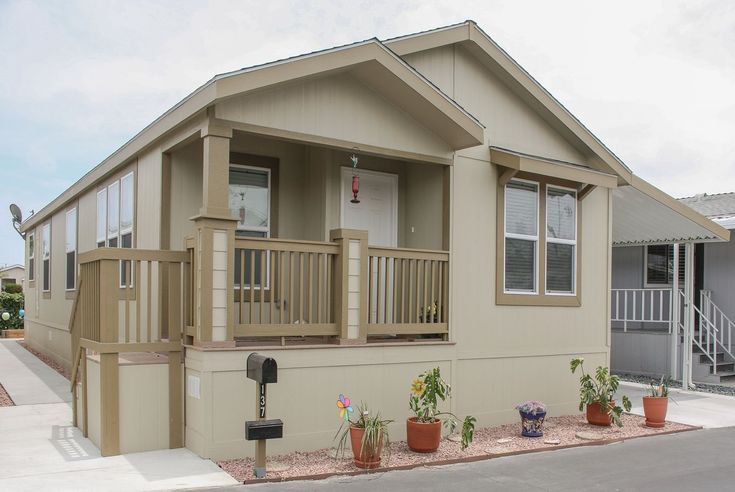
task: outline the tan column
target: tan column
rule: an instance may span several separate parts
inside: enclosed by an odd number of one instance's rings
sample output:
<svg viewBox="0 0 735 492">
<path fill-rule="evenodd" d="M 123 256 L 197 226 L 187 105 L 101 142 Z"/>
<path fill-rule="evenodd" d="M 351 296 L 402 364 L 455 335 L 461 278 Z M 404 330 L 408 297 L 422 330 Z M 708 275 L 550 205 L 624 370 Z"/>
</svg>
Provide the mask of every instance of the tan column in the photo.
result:
<svg viewBox="0 0 735 492">
<path fill-rule="evenodd" d="M 228 202 L 229 190 L 229 164 L 231 129 L 209 126 L 202 130 L 203 148 L 203 201 L 200 214 L 192 218 L 196 224 L 196 245 L 197 265 L 195 293 L 196 304 L 195 315 L 196 336 L 194 344 L 208 346 L 234 346 L 233 325 L 234 299 L 232 295 L 234 263 L 234 237 L 236 220 L 231 215 Z"/>
<path fill-rule="evenodd" d="M 336 260 L 335 271 L 335 301 L 334 305 L 335 313 L 335 319 L 338 325 L 340 334 L 338 339 L 340 344 L 356 344 L 365 343 L 367 339 L 368 301 L 368 231 L 345 229 L 330 230 L 330 240 L 336 242 L 339 246 L 339 254 Z"/>
</svg>

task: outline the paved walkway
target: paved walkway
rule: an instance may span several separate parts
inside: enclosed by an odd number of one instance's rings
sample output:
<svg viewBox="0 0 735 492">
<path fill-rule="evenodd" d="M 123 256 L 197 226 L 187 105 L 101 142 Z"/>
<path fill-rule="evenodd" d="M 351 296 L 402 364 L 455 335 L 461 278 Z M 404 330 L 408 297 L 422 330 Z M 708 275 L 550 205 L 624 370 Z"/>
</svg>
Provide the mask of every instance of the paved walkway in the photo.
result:
<svg viewBox="0 0 735 492">
<path fill-rule="evenodd" d="M 667 420 L 707 428 L 717 428 L 735 426 L 735 397 L 702 392 L 688 391 L 671 388 L 667 414 Z M 647 395 L 647 386 L 636 383 L 621 382 L 618 393 L 627 395 L 633 403 L 632 413 L 644 416 L 641 397 Z M 615 397 L 619 401 L 621 397 Z"/>
<path fill-rule="evenodd" d="M 17 406 L 0 407 L 0 490 L 25 491 L 109 491 L 166 490 L 237 484 L 235 480 L 210 461 L 202 459 L 187 449 L 165 450 L 130 454 L 103 458 L 92 442 L 82 436 L 80 431 L 71 425 L 71 407 L 68 381 L 13 341 L 5 340 L 0 342 L 0 383 L 5 387 Z"/>
</svg>

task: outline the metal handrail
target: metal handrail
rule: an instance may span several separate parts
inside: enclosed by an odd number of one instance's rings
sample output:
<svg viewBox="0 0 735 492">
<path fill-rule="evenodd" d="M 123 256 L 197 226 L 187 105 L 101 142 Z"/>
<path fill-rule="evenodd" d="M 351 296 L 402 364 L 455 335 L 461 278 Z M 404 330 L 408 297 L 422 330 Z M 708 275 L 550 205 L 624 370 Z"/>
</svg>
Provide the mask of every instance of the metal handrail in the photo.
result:
<svg viewBox="0 0 735 492">
<path fill-rule="evenodd" d="M 612 298 L 611 315 L 611 322 L 623 322 L 623 331 L 627 333 L 627 325 L 632 322 L 647 323 L 666 323 L 668 327 L 668 334 L 672 333 L 671 301 L 672 301 L 671 289 L 611 289 Z"/>
</svg>

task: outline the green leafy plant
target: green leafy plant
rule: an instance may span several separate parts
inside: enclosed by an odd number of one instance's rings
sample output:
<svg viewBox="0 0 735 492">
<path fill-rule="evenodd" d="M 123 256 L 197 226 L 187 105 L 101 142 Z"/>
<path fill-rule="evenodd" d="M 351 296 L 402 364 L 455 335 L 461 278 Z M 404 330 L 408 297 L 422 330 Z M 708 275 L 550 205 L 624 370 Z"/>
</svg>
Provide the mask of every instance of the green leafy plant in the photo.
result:
<svg viewBox="0 0 735 492">
<path fill-rule="evenodd" d="M 608 413 L 613 421 L 618 427 L 622 427 L 622 422 L 620 417 L 624 408 L 626 412 L 631 410 L 632 405 L 629 399 L 626 395 L 622 396 L 623 407 L 616 405 L 612 406 L 609 404 L 613 401 L 613 397 L 619 386 L 619 378 L 615 375 L 611 375 L 608 368 L 603 366 L 597 366 L 594 377 L 585 373 L 583 364 L 585 359 L 578 357 L 570 360 L 570 369 L 573 374 L 579 366 L 581 372 L 580 383 L 580 397 L 579 410 L 582 411 L 586 405 L 598 403 L 601 409 L 608 409 Z"/>
<path fill-rule="evenodd" d="M 0 329 L 18 329 L 23 328 L 24 324 L 23 320 L 20 316 L 20 310 L 24 308 L 24 297 L 23 293 L 13 294 L 6 292 L 0 292 L 0 314 L 6 312 L 10 315 L 8 320 L 3 320 L 0 316 Z"/>
<path fill-rule="evenodd" d="M 438 412 L 438 402 L 446 400 L 451 394 L 451 386 L 441 377 L 440 368 L 436 367 L 421 374 L 411 385 L 411 395 L 409 401 L 409 406 L 415 415 L 418 422 L 431 423 L 443 419 L 439 418 L 445 416 L 443 424 L 452 434 L 458 426 L 458 419 L 452 412 Z M 466 449 L 473 440 L 476 418 L 467 415 L 463 421 L 461 435 L 461 450 Z"/>
<path fill-rule="evenodd" d="M 669 379 L 662 376 L 658 384 L 652 381 L 648 390 L 649 396 L 656 397 L 669 397 Z"/>
<path fill-rule="evenodd" d="M 10 284 L 3 285 L 2 290 L 10 294 L 19 294 L 23 292 L 23 290 L 22 285 L 18 284 L 10 283 Z"/>
<path fill-rule="evenodd" d="M 366 404 L 362 403 L 357 407 L 357 415 L 355 419 L 343 420 L 341 425 L 334 437 L 338 442 L 336 449 L 336 456 L 343 456 L 349 440 L 349 430 L 351 426 L 361 428 L 365 430 L 361 443 L 360 455 L 370 460 L 378 456 L 381 449 L 386 449 L 389 453 L 390 438 L 388 426 L 393 420 L 385 419 L 381 418 L 380 412 L 375 413 L 372 417 Z"/>
</svg>

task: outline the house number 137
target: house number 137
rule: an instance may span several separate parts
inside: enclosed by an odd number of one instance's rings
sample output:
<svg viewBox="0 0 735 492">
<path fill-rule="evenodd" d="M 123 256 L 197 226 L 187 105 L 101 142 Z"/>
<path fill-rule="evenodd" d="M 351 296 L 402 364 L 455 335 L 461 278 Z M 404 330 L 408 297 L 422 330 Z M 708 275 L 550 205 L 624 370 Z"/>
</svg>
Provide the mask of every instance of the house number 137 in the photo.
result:
<svg viewBox="0 0 735 492">
<path fill-rule="evenodd" d="M 259 418 L 265 418 L 266 414 L 266 385 L 261 383 L 260 385 L 259 408 Z"/>
</svg>

